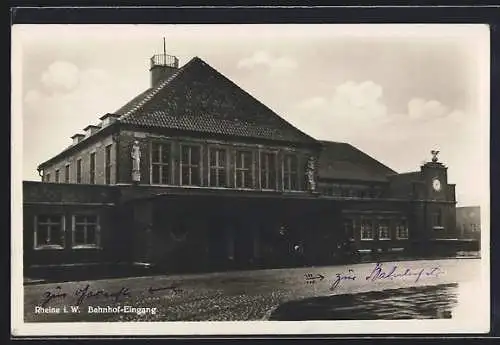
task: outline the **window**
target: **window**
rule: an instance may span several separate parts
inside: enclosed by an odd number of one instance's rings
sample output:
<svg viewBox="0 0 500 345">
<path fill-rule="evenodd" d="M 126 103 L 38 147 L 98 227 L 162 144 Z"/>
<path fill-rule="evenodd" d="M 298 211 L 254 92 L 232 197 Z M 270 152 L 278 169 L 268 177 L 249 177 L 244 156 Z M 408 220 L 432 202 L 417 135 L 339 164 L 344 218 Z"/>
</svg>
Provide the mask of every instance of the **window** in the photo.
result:
<svg viewBox="0 0 500 345">
<path fill-rule="evenodd" d="M 344 228 L 345 234 L 349 240 L 353 241 L 355 238 L 355 231 L 354 233 L 355 226 L 354 222 L 356 222 L 352 219 L 349 219 L 344 221 Z"/>
<path fill-rule="evenodd" d="M 73 238 L 72 243 L 74 248 L 83 247 L 99 247 L 99 232 L 100 228 L 99 225 L 98 216 L 94 215 L 73 215 Z"/>
<path fill-rule="evenodd" d="M 111 184 L 111 149 L 112 145 L 107 145 L 105 148 L 105 184 Z"/>
<path fill-rule="evenodd" d="M 96 156 L 95 152 L 94 152 L 90 154 L 90 184 L 95 184 L 95 172 Z"/>
<path fill-rule="evenodd" d="M 197 186 L 201 185 L 201 176 L 200 172 L 201 164 L 200 165 L 201 157 L 200 152 L 201 150 L 199 146 L 191 146 L 181 145 L 181 163 L 180 167 L 181 179 L 181 185 L 193 185 Z"/>
<path fill-rule="evenodd" d="M 58 168 L 55 172 L 55 182 L 58 183 L 59 183 L 60 177 L 60 172 Z"/>
<path fill-rule="evenodd" d="M 283 185 L 285 190 L 298 190 L 298 160 L 296 156 L 292 155 L 285 155 L 283 163 L 283 179 L 284 177 Z"/>
<path fill-rule="evenodd" d="M 170 159 L 171 155 L 170 144 L 152 143 L 151 150 L 152 148 L 151 159 L 151 175 L 151 184 L 170 184 Z"/>
<path fill-rule="evenodd" d="M 82 160 L 80 159 L 77 160 L 76 175 L 76 183 L 81 183 L 82 181 L 81 177 L 82 169 Z"/>
<path fill-rule="evenodd" d="M 60 249 L 64 247 L 64 217 L 61 215 L 36 215 L 35 218 L 34 245 L 35 249 Z"/>
<path fill-rule="evenodd" d="M 373 240 L 373 228 L 372 221 L 370 220 L 365 220 L 367 219 L 361 221 L 361 240 Z"/>
<path fill-rule="evenodd" d="M 49 172 L 48 174 L 47 172 L 45 180 L 46 182 L 50 182 L 51 177 Z"/>
<path fill-rule="evenodd" d="M 396 225 L 396 234 L 398 239 L 408 239 L 409 235 L 408 227 L 407 222 L 406 220 L 400 220 Z"/>
<path fill-rule="evenodd" d="M 227 157 L 227 150 L 222 148 L 211 148 L 209 151 L 209 160 L 210 164 L 209 179 L 209 185 L 213 187 L 227 187 L 227 171 L 226 167 Z"/>
<path fill-rule="evenodd" d="M 235 164 L 236 174 L 236 188 L 252 188 L 252 152 L 248 151 L 236 151 L 236 160 Z"/>
<path fill-rule="evenodd" d="M 70 181 L 70 166 L 68 163 L 65 167 L 65 183 L 69 183 Z"/>
<path fill-rule="evenodd" d="M 388 220 L 380 220 L 378 226 L 378 236 L 379 240 L 390 240 L 391 238 L 390 233 L 389 224 Z"/>
<path fill-rule="evenodd" d="M 262 189 L 277 189 L 276 182 L 276 154 L 267 152 L 260 152 L 260 159 L 261 179 L 260 181 Z"/>
<path fill-rule="evenodd" d="M 433 222 L 433 228 L 437 230 L 439 230 L 443 229 L 442 222 L 442 214 L 441 209 L 438 209 L 437 211 L 432 214 Z"/>
</svg>

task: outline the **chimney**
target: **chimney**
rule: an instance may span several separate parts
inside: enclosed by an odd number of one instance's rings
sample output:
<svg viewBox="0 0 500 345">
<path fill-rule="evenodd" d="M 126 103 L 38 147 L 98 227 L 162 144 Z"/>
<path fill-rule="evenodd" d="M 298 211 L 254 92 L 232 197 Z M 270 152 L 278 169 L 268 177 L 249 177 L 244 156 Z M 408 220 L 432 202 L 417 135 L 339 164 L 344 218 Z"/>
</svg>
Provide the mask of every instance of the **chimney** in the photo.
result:
<svg viewBox="0 0 500 345">
<path fill-rule="evenodd" d="M 74 135 L 70 138 L 73 140 L 73 145 L 77 144 L 84 139 L 85 135 L 78 133 Z"/>
<path fill-rule="evenodd" d="M 101 123 L 100 125 L 102 129 L 103 128 L 111 124 L 116 121 L 116 120 L 119 116 L 119 115 L 108 113 L 100 117 Z"/>
<path fill-rule="evenodd" d="M 89 137 L 95 133 L 102 127 L 94 125 L 93 125 L 89 125 L 83 129 L 85 132 L 85 137 Z"/>
<path fill-rule="evenodd" d="M 155 86 L 160 82 L 166 79 L 176 72 L 179 68 L 179 61 L 177 57 L 166 54 L 166 48 L 165 37 L 163 40 L 164 45 L 163 48 L 163 54 L 156 54 L 151 57 L 151 65 L 150 69 L 151 79 L 151 87 Z"/>
</svg>

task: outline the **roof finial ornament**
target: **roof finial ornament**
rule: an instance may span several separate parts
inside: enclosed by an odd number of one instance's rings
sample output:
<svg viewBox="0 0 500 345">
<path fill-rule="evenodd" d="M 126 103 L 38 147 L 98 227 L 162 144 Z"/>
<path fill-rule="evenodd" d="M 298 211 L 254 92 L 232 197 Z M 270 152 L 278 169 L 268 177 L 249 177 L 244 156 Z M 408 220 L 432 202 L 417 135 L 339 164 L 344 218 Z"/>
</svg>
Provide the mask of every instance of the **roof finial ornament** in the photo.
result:
<svg viewBox="0 0 500 345">
<path fill-rule="evenodd" d="M 438 155 L 440 151 L 436 150 L 431 150 L 431 153 L 433 157 L 432 158 L 432 162 L 436 163 L 438 160 L 437 154 Z"/>
</svg>

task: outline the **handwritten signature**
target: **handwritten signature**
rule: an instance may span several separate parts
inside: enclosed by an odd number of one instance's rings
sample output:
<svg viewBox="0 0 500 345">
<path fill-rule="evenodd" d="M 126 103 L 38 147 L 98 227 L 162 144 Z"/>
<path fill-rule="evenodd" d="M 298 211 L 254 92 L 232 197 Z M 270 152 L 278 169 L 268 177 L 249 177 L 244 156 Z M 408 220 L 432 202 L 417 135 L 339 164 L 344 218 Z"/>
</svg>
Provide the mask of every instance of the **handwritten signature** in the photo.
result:
<svg viewBox="0 0 500 345">
<path fill-rule="evenodd" d="M 387 269 L 382 263 L 376 263 L 368 275 L 366 275 L 364 280 L 368 282 L 373 282 L 381 280 L 389 280 L 400 279 L 406 277 L 413 277 L 415 283 L 424 277 L 435 278 L 444 273 L 444 272 L 439 266 L 428 268 L 419 268 L 415 269 L 407 268 L 402 268 L 395 264 L 389 265 Z M 358 276 L 355 271 L 352 269 L 348 269 L 347 272 L 343 272 L 335 273 L 330 286 L 330 292 L 336 289 L 345 281 L 354 281 L 358 280 Z M 359 275 L 359 276 L 363 276 L 363 274 Z"/>
<path fill-rule="evenodd" d="M 407 267 L 404 271 L 398 270 L 398 266 L 394 265 L 387 271 L 384 270 L 381 263 L 377 263 L 372 271 L 369 275 L 365 277 L 365 280 L 370 281 L 374 281 L 388 279 L 392 280 L 396 278 L 407 277 L 415 277 L 415 282 L 418 282 L 423 276 L 432 277 L 436 277 L 440 274 L 445 273 L 438 267 L 433 267 L 428 269 L 422 268 L 415 270 L 408 268 Z"/>
<path fill-rule="evenodd" d="M 102 289 L 92 290 L 89 283 L 84 287 L 75 289 L 72 295 L 76 298 L 76 305 L 81 305 L 86 299 L 110 299 L 115 303 L 119 302 L 123 298 L 132 298 L 132 293 L 128 287 L 122 287 L 118 290 L 113 291 L 109 291 Z M 45 291 L 42 296 L 41 306 L 45 308 L 49 302 L 57 300 L 64 300 L 70 296 L 67 292 L 63 292 L 60 286 L 56 286 L 55 291 Z M 172 291 L 176 293 L 183 291 L 178 287 L 174 285 L 168 285 L 170 286 L 156 287 L 148 287 L 146 290 L 149 295 L 162 291 Z"/>
</svg>

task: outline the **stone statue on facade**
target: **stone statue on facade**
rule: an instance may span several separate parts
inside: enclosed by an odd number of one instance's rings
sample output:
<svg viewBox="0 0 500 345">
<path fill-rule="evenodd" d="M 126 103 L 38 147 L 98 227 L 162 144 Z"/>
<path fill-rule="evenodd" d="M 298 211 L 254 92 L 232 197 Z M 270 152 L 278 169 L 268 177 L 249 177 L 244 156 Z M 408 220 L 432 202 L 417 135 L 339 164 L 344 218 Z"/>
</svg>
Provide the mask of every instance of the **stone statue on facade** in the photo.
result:
<svg viewBox="0 0 500 345">
<path fill-rule="evenodd" d="M 438 160 L 437 154 L 438 155 L 440 151 L 435 150 L 431 150 L 432 158 L 432 162 L 436 163 Z"/>
<path fill-rule="evenodd" d="M 308 161 L 306 174 L 310 192 L 311 191 L 315 191 L 316 187 L 315 174 L 315 158 L 311 156 Z"/>
<path fill-rule="evenodd" d="M 141 153 L 139 143 L 138 141 L 134 141 L 134 143 L 132 147 L 132 151 L 131 155 L 132 159 L 132 179 L 135 183 L 140 181 L 140 165 Z"/>
</svg>

